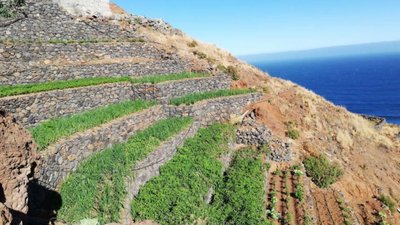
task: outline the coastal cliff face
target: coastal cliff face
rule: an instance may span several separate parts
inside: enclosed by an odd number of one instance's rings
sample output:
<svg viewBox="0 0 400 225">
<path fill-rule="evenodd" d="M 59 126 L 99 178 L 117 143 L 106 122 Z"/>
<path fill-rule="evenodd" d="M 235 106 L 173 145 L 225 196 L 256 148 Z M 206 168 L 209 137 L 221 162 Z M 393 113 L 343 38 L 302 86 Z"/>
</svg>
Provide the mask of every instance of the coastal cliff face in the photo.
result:
<svg viewBox="0 0 400 225">
<path fill-rule="evenodd" d="M 307 212 L 315 223 L 333 224 L 332 218 L 340 214 L 340 208 L 335 200 L 343 198 L 347 206 L 351 208 L 351 216 L 354 224 L 371 224 L 378 221 L 377 212 L 385 212 L 391 224 L 397 224 L 400 219 L 398 212 L 391 212 L 376 198 L 382 195 L 390 196 L 398 206 L 400 198 L 400 128 L 386 123 L 378 129 L 369 121 L 327 101 L 314 93 L 289 81 L 275 78 L 236 58 L 226 51 L 192 38 L 163 21 L 130 15 L 117 6 L 106 1 L 49 0 L 29 1 L 15 17 L 0 20 L 0 85 L 29 84 L 56 81 L 67 81 L 75 78 L 120 77 L 128 74 L 133 77 L 190 71 L 199 71 L 217 75 L 212 78 L 200 78 L 157 84 L 133 84 L 125 82 L 75 88 L 70 90 L 55 90 L 0 98 L 0 109 L 7 109 L 12 115 L 0 112 L 0 175 L 0 182 L 5 198 L 0 198 L 4 212 L 4 220 L 9 221 L 10 214 L 6 213 L 8 208 L 24 213 L 28 213 L 28 184 L 33 177 L 51 183 L 48 187 L 55 188 L 61 180 L 74 170 L 82 160 L 112 144 L 126 141 L 130 135 L 145 127 L 140 121 L 156 121 L 165 117 L 199 116 L 198 122 L 207 125 L 217 121 L 252 119 L 237 130 L 237 134 L 243 143 L 268 143 L 271 147 L 271 170 L 284 170 L 300 163 L 309 156 L 325 155 L 328 159 L 343 168 L 344 174 L 339 180 L 327 189 L 318 188 L 309 178 L 305 178 Z M 58 141 L 50 148 L 62 153 L 51 155 L 49 150 L 38 154 L 41 160 L 46 160 L 52 170 L 41 169 L 45 176 L 31 174 L 36 158 L 35 145 L 26 129 L 50 118 L 70 115 L 130 99 L 143 99 L 159 101 L 162 105 L 168 103 L 169 99 L 182 93 L 225 89 L 230 87 L 234 89 L 245 88 L 257 89 L 259 93 L 203 102 L 190 106 L 165 106 L 131 115 L 130 122 L 126 125 L 127 117 Z M 289 135 L 291 128 L 299 132 L 295 139 Z M 74 149 L 78 144 L 85 147 Z M 223 73 L 231 76 L 217 76 Z M 332 209 L 326 213 L 323 208 Z M 235 118 L 228 118 L 234 114 Z"/>
</svg>

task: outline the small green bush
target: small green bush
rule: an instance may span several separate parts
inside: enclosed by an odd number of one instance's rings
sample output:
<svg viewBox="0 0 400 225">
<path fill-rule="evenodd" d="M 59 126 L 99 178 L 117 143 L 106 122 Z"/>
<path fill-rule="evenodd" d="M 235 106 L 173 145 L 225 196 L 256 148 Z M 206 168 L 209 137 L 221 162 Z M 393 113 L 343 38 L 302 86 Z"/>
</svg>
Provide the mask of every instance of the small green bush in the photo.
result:
<svg viewBox="0 0 400 225">
<path fill-rule="evenodd" d="M 235 79 L 235 81 L 240 79 L 240 78 L 237 68 L 233 66 L 228 66 L 226 69 L 226 73 L 231 76 L 234 81 Z"/>
<path fill-rule="evenodd" d="M 382 194 L 379 198 L 379 199 L 383 204 L 387 206 L 392 213 L 395 212 L 396 208 L 395 206 L 396 206 L 395 202 L 388 196 Z"/>
<path fill-rule="evenodd" d="M 233 80 L 239 80 L 240 78 L 238 71 L 236 67 L 232 66 L 225 67 L 224 65 L 219 64 L 218 66 L 217 64 L 217 69 L 224 73 L 225 73 L 231 76 Z"/>
<path fill-rule="evenodd" d="M 25 0 L 8 0 L 4 2 L 0 2 L 0 17 L 7 18 L 14 17 L 18 7 L 19 7 L 25 4 Z"/>
<path fill-rule="evenodd" d="M 297 122 L 295 121 L 290 121 L 283 123 L 285 124 L 287 129 L 286 136 L 294 140 L 297 140 L 300 136 L 300 132 L 296 129 L 297 127 Z"/>
<path fill-rule="evenodd" d="M 336 182 L 343 173 L 342 169 L 337 165 L 330 163 L 328 159 L 321 155 L 317 157 L 312 156 L 304 160 L 303 162 L 306 169 L 306 173 L 312 180 L 316 185 L 322 188 L 326 188 L 330 186 L 332 184 Z"/>
<path fill-rule="evenodd" d="M 300 132 L 298 130 L 294 129 L 289 129 L 286 134 L 287 134 L 288 137 L 294 140 L 297 140 L 300 136 Z"/>
<path fill-rule="evenodd" d="M 204 53 L 196 50 L 194 51 L 193 52 L 194 56 L 195 55 L 200 59 L 207 59 L 208 58 L 207 54 Z"/>
<path fill-rule="evenodd" d="M 198 46 L 198 43 L 194 40 L 191 42 L 190 42 L 186 45 L 189 45 L 187 46 L 193 48 Z"/>
<path fill-rule="evenodd" d="M 297 198 L 301 203 L 304 199 L 304 193 L 303 186 L 301 184 L 297 184 L 295 188 L 295 192 L 294 194 L 295 198 Z"/>
<path fill-rule="evenodd" d="M 269 144 L 264 144 L 266 145 L 261 146 L 259 150 L 260 150 L 260 153 L 265 154 L 267 156 L 269 156 L 271 153 L 271 149 Z"/>
</svg>

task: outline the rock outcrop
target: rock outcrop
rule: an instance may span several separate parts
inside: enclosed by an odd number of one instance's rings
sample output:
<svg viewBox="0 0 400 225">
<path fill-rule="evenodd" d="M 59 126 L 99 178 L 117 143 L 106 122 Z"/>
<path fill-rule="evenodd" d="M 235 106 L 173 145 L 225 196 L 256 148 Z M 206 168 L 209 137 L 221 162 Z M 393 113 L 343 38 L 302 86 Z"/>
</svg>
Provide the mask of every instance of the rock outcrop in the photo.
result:
<svg viewBox="0 0 400 225">
<path fill-rule="evenodd" d="M 12 215 L 9 210 L 4 204 L 0 203 L 0 225 L 10 225 L 12 221 Z"/>
<path fill-rule="evenodd" d="M 112 13 L 110 8 L 110 4 L 109 0 L 87 0 L 83 1 L 75 0 L 53 0 L 57 3 L 69 13 L 76 16 L 95 16 L 108 17 L 112 16 Z"/>
<path fill-rule="evenodd" d="M 0 175 L 0 200 L 6 207 L 26 214 L 28 210 L 28 190 L 27 186 L 32 176 L 33 165 L 35 165 L 35 152 L 34 154 L 35 145 L 32 140 L 30 134 L 8 114 L 3 111 L 0 111 Z"/>
</svg>

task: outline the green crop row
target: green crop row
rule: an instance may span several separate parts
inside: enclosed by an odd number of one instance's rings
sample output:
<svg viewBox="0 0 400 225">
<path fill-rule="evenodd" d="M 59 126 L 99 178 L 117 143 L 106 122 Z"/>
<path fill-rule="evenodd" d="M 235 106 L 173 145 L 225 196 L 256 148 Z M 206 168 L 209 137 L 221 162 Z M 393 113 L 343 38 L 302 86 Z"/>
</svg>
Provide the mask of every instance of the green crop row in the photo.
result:
<svg viewBox="0 0 400 225">
<path fill-rule="evenodd" d="M 137 162 L 145 157 L 164 141 L 186 128 L 192 123 L 192 118 L 175 118 L 160 121 L 143 131 L 139 132 L 130 138 L 126 143 L 118 144 L 92 156 L 81 164 L 75 172 L 71 173 L 65 182 L 61 186 L 60 192 L 63 202 L 58 218 L 70 224 L 76 223 L 84 219 L 95 218 L 102 224 L 106 224 L 112 222 L 118 222 L 120 218 L 120 213 L 126 195 L 125 184 L 125 179 L 132 174 L 131 170 Z M 164 190 L 162 188 L 158 188 L 156 192 Z"/>
<path fill-rule="evenodd" d="M 197 135 L 193 138 L 188 139 L 180 149 L 172 160 L 161 168 L 159 176 L 153 179 L 144 186 L 135 200 L 133 200 L 131 205 L 133 218 L 137 221 L 148 220 L 153 220 L 160 224 L 192 224 L 200 218 L 207 218 L 207 205 L 205 199 L 211 187 L 215 187 L 218 182 L 223 179 L 222 169 L 223 165 L 217 158 L 228 149 L 228 142 L 232 140 L 234 135 L 234 130 L 232 126 L 217 124 L 207 128 L 200 129 Z"/>
<path fill-rule="evenodd" d="M 208 99 L 223 97 L 238 95 L 252 93 L 256 92 L 256 90 L 248 89 L 229 89 L 225 90 L 220 90 L 208 92 L 196 93 L 191 94 L 181 97 L 175 98 L 170 100 L 171 105 L 181 105 L 183 104 L 190 105 L 203 100 Z"/>
<path fill-rule="evenodd" d="M 211 224 L 264 224 L 272 224 L 266 219 L 265 202 L 264 177 L 263 172 L 263 166 L 262 161 L 258 154 L 253 149 L 245 149 L 238 152 L 226 174 L 224 181 L 217 190 L 212 207 L 214 208 L 212 211 L 210 220 Z"/>
<path fill-rule="evenodd" d="M 66 117 L 51 119 L 42 123 L 35 127 L 29 129 L 38 146 L 38 150 L 43 150 L 51 144 L 54 143 L 63 138 L 71 135 L 100 125 L 108 122 L 112 120 L 138 111 L 143 110 L 155 105 L 155 102 L 140 100 L 128 101 L 94 109 L 92 110 Z"/>
<path fill-rule="evenodd" d="M 31 84 L 9 85 L 0 85 L 0 97 L 12 96 L 26 94 L 42 92 L 55 90 L 59 90 L 82 87 L 99 85 L 103 84 L 118 83 L 122 82 L 139 83 L 152 83 L 152 84 L 176 80 L 193 78 L 206 77 L 210 75 L 203 73 L 192 73 L 182 72 L 184 73 L 162 75 L 158 75 L 150 76 L 146 77 L 134 78 L 128 76 L 118 77 L 101 77 L 85 78 L 70 80 L 56 81 L 40 83 Z"/>
</svg>

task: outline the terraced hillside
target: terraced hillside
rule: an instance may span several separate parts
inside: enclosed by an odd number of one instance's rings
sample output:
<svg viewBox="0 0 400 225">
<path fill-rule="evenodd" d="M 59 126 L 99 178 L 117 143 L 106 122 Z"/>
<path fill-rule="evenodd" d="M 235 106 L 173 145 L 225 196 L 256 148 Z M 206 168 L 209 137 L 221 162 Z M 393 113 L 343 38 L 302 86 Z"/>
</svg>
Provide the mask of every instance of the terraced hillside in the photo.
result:
<svg viewBox="0 0 400 225">
<path fill-rule="evenodd" d="M 24 148 L 29 152 L 23 165 L 0 165 L 0 171 L 6 171 L 7 179 L 0 179 L 0 201 L 13 212 L 14 221 L 22 221 L 26 224 L 134 224 L 368 224 L 389 222 L 395 224 L 399 216 L 384 204 L 390 205 L 394 194 L 379 193 L 385 198 L 364 201 L 372 196 L 350 201 L 346 181 L 353 173 L 342 173 L 344 165 L 326 162 L 307 163 L 311 156 L 327 154 L 313 152 L 310 144 L 325 140 L 328 147 L 336 148 L 328 138 L 317 138 L 310 130 L 314 123 L 326 128 L 320 130 L 322 134 L 331 127 L 317 117 L 331 118 L 323 113 L 301 119 L 305 110 L 316 110 L 324 104 L 345 118 L 354 116 L 327 103 L 314 103 L 322 100 L 290 84 L 276 80 L 237 60 L 227 53 L 189 38 L 181 32 L 162 22 L 129 15 L 117 10 L 112 18 L 71 16 L 51 0 L 28 0 L 9 17 L 0 19 L 0 116 L 13 117 L 14 125 L 2 122 L 6 142 L 0 146 L 7 153 L 16 148 L 19 159 L 25 157 Z M 371 137 L 382 140 L 381 147 L 397 128 L 386 128 L 387 136 L 381 136 L 367 129 Z M 19 189 L 18 196 L 23 204 L 12 204 L 11 189 Z M 13 133 L 23 135 L 22 141 L 12 137 Z M 389 193 L 399 193 L 395 184 Z M 14 184 L 20 180 L 17 185 L 28 185 L 23 188 L 16 188 Z M 397 152 L 388 145 L 388 154 Z M 335 140 L 345 144 L 339 135 Z M 301 95 L 302 100 L 291 101 Z M 19 125 L 19 132 L 12 130 Z"/>
</svg>

